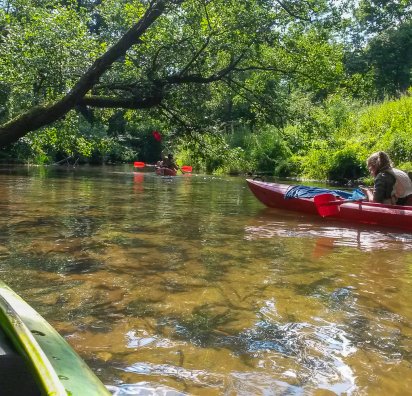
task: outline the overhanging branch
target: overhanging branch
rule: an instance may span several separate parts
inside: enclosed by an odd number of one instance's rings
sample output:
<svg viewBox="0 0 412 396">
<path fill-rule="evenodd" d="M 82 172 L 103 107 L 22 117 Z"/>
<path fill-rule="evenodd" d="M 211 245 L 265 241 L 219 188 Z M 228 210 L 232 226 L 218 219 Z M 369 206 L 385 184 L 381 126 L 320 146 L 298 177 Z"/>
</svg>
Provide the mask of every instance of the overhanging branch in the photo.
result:
<svg viewBox="0 0 412 396">
<path fill-rule="evenodd" d="M 162 100 L 162 96 L 156 96 L 148 98 L 141 99 L 131 98 L 120 98 L 100 96 L 85 96 L 79 103 L 79 104 L 92 107 L 101 108 L 114 108 L 135 109 L 139 109 L 148 108 L 156 106 L 160 104 Z"/>
<path fill-rule="evenodd" d="M 98 82 L 100 78 L 110 67 L 116 60 L 125 55 L 126 51 L 134 45 L 138 43 L 141 37 L 164 11 L 167 5 L 171 3 L 180 4 L 184 0 L 167 1 L 169 0 L 157 0 L 152 2 L 150 6 L 141 19 L 124 34 L 117 43 L 112 46 L 109 50 L 96 60 L 68 93 L 61 99 L 49 105 L 36 107 L 8 122 L 0 126 L 0 147 L 4 147 L 30 132 L 36 130 L 61 118 L 76 106 L 93 86 Z"/>
</svg>

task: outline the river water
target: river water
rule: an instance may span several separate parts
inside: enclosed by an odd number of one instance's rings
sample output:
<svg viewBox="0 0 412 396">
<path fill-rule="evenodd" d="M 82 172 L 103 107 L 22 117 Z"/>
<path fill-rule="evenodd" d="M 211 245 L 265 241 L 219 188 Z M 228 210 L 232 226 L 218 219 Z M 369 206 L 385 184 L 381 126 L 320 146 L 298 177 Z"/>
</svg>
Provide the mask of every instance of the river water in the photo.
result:
<svg viewBox="0 0 412 396">
<path fill-rule="evenodd" d="M 0 277 L 47 319 L 67 339 L 114 395 L 406 395 L 412 388 L 412 235 L 383 229 L 334 223 L 319 218 L 265 208 L 250 192 L 243 178 L 186 174 L 172 178 L 156 176 L 153 172 L 135 173 L 129 165 L 115 167 L 55 168 L 1 167 L 0 172 Z"/>
</svg>

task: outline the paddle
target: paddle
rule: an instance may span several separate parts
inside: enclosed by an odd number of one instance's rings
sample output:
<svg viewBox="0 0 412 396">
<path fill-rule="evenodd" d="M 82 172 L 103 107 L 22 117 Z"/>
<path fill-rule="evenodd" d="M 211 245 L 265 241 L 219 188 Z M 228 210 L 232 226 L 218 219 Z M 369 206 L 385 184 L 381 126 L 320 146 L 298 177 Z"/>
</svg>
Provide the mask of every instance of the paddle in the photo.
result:
<svg viewBox="0 0 412 396">
<path fill-rule="evenodd" d="M 324 217 L 337 215 L 340 211 L 340 205 L 345 203 L 352 202 L 362 201 L 362 199 L 351 199 L 347 200 L 337 199 L 336 196 L 330 193 L 323 194 L 319 194 L 314 197 L 314 202 L 320 216 Z"/>
<path fill-rule="evenodd" d="M 142 168 L 146 166 L 147 167 L 154 167 L 158 165 L 152 164 L 148 164 L 143 162 L 139 162 L 137 161 L 135 162 L 134 163 L 134 167 L 137 168 Z"/>
<path fill-rule="evenodd" d="M 135 161 L 134 163 L 134 167 L 137 168 L 142 168 L 146 166 L 155 166 L 157 165 L 147 164 L 143 162 Z M 192 172 L 192 166 L 187 166 L 185 165 L 181 167 L 180 168 L 182 172 L 186 172 L 188 173 Z"/>
</svg>

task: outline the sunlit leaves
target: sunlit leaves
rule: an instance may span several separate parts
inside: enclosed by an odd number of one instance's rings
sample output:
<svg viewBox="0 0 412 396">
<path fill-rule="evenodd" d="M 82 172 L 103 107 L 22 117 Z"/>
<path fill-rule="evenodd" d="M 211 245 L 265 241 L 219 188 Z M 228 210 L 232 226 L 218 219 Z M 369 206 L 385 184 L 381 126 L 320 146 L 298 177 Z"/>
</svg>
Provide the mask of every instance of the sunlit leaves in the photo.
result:
<svg viewBox="0 0 412 396">
<path fill-rule="evenodd" d="M 142 1 L 135 0 L 131 1 L 127 0 L 108 0 L 103 2 L 95 9 L 104 23 L 100 32 L 100 38 L 104 38 L 107 42 L 111 43 L 118 39 L 134 24 L 142 17 L 147 7 L 147 5 L 142 4 Z"/>
<path fill-rule="evenodd" d="M 50 100 L 64 94 L 84 71 L 99 51 L 90 36 L 87 26 L 88 19 L 86 15 L 73 8 L 56 5 L 52 8 L 45 8 L 37 7 L 28 1 L 24 7 L 20 4 L 16 9 L 24 9 L 24 16 L 8 14 L 5 28 L 7 32 L 4 36 L 0 51 L 0 79 L 8 83 L 12 90 L 9 106 L 12 114 L 20 111 L 44 100 Z"/>
<path fill-rule="evenodd" d="M 409 20 L 412 16 L 412 3 L 408 0 L 360 0 L 355 12 L 356 16 L 364 31 L 368 33 L 375 33 L 380 32 L 388 28 L 394 27 Z"/>
</svg>

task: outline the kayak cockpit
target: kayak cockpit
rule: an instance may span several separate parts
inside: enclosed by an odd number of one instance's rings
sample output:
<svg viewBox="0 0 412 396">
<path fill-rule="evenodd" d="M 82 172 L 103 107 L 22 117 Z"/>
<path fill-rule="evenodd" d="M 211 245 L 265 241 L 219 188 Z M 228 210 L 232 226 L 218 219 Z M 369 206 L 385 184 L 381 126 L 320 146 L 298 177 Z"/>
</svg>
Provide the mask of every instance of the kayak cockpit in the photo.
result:
<svg viewBox="0 0 412 396">
<path fill-rule="evenodd" d="M 40 396 L 41 392 L 34 379 L 28 367 L 26 362 L 21 355 L 20 356 L 0 327 L 0 384 L 1 394 L 12 396 Z"/>
</svg>

